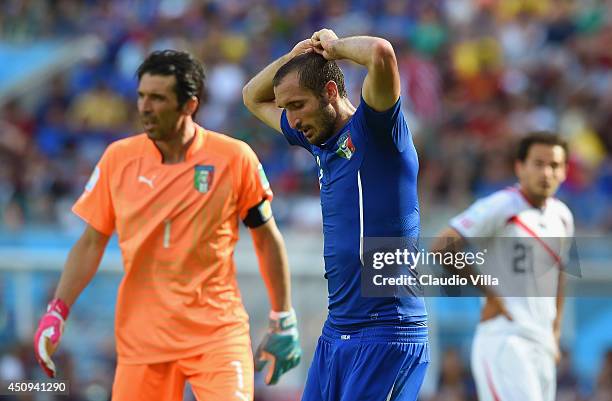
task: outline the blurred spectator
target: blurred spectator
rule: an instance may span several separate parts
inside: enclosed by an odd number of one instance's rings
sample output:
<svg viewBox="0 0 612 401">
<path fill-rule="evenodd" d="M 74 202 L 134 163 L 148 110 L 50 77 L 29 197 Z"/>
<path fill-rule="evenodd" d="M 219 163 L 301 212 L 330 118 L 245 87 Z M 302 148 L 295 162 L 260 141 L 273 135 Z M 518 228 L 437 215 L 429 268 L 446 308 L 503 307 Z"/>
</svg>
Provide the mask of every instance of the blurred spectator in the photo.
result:
<svg viewBox="0 0 612 401">
<path fill-rule="evenodd" d="M 476 401 L 475 387 L 471 376 L 468 372 L 463 363 L 464 363 L 458 350 L 454 349 L 448 349 L 444 352 L 442 357 L 440 377 L 437 388 L 437 394 L 428 401 Z"/>
<path fill-rule="evenodd" d="M 572 367 L 571 354 L 566 349 L 562 349 L 560 362 L 557 368 L 557 394 L 556 401 L 580 401 L 581 399 L 579 391 L 579 387 L 578 378 Z"/>
<path fill-rule="evenodd" d="M 122 97 L 113 92 L 104 82 L 100 82 L 90 90 L 76 96 L 70 108 L 68 118 L 69 124 L 78 131 L 92 131 L 96 132 L 109 131 L 120 131 L 128 122 L 128 112 L 129 106 Z"/>
<path fill-rule="evenodd" d="M 596 383 L 596 388 L 593 396 L 589 401 L 612 401 L 612 350 L 608 350 L 604 356 L 601 369 Z"/>
<path fill-rule="evenodd" d="M 26 374 L 24 365 L 15 352 L 2 353 L 4 354 L 0 358 L 0 380 L 6 380 L 4 381 L 15 380 L 26 380 Z M 16 347 L 11 347 L 8 349 L 16 349 Z"/>
<path fill-rule="evenodd" d="M 445 43 L 447 39 L 447 34 L 446 29 L 441 22 L 437 10 L 430 4 L 424 4 L 413 32 L 411 33 L 409 42 L 411 46 L 416 52 L 431 56 L 437 54 Z"/>
</svg>

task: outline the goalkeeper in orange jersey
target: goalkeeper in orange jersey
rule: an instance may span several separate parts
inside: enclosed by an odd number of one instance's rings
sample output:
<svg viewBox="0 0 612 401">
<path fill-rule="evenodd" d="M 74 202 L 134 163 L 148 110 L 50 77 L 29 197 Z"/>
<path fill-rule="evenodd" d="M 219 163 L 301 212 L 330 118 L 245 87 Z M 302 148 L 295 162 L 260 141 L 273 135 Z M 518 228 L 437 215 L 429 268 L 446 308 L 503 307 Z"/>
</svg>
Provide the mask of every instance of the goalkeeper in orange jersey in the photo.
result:
<svg viewBox="0 0 612 401">
<path fill-rule="evenodd" d="M 58 344 L 71 306 L 95 274 L 111 234 L 117 232 L 125 272 L 119 289 L 115 325 L 118 361 L 112 392 L 112 400 L 182 400 L 185 382 L 189 381 L 197 399 L 206 401 L 251 400 L 253 396 L 253 366 L 248 319 L 241 300 L 232 256 L 238 236 L 239 219 L 249 227 L 271 303 L 270 328 L 257 353 L 258 368 L 268 361 L 272 362 L 266 381 L 274 384 L 283 373 L 297 365 L 301 357 L 295 313 L 291 307 L 288 263 L 283 241 L 273 218 L 270 204 L 272 193 L 262 167 L 255 154 L 247 144 L 199 126 L 192 119 L 199 106 L 204 83 L 203 66 L 187 53 L 168 50 L 152 53 L 138 69 L 138 111 L 146 132 L 112 143 L 105 151 L 73 210 L 88 226 L 70 252 L 54 298 L 40 321 L 34 342 L 37 360 L 50 378 L 56 375 L 51 356 Z"/>
</svg>

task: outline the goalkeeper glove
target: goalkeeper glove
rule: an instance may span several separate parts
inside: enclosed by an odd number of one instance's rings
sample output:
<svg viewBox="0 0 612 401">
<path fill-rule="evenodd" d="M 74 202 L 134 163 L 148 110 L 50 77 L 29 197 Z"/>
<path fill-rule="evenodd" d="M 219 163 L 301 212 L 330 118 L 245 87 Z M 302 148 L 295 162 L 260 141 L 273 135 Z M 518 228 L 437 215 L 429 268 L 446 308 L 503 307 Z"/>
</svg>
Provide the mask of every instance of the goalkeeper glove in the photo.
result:
<svg viewBox="0 0 612 401">
<path fill-rule="evenodd" d="M 282 374 L 298 365 L 301 359 L 302 354 L 302 350 L 299 344 L 299 336 L 297 326 L 297 320 L 294 309 L 289 312 L 271 312 L 270 316 L 268 332 L 259 346 L 255 354 L 255 371 L 261 371 L 269 361 L 271 365 L 265 378 L 265 384 L 276 384 Z"/>
<path fill-rule="evenodd" d="M 69 308 L 61 299 L 57 298 L 51 301 L 47 307 L 47 312 L 41 318 L 34 339 L 34 347 L 36 359 L 46 374 L 51 378 L 55 377 L 56 369 L 51 357 L 58 345 L 63 331 L 64 323 L 68 316 L 69 312 Z"/>
</svg>

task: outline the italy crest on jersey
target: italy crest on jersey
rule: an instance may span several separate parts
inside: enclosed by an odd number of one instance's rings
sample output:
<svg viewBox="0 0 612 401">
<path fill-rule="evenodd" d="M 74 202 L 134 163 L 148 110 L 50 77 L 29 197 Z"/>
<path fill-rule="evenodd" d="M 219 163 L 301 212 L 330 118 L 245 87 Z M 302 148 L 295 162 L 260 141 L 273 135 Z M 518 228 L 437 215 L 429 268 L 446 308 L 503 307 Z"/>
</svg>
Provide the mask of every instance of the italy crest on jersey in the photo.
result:
<svg viewBox="0 0 612 401">
<path fill-rule="evenodd" d="M 194 186 L 197 191 L 201 193 L 207 193 L 212 185 L 213 184 L 214 170 L 214 166 L 208 165 L 196 165 L 194 171 Z"/>
<path fill-rule="evenodd" d="M 340 157 L 350 160 L 356 149 L 351 139 L 350 132 L 347 132 L 340 136 L 337 142 L 338 148 L 336 154 Z"/>
</svg>

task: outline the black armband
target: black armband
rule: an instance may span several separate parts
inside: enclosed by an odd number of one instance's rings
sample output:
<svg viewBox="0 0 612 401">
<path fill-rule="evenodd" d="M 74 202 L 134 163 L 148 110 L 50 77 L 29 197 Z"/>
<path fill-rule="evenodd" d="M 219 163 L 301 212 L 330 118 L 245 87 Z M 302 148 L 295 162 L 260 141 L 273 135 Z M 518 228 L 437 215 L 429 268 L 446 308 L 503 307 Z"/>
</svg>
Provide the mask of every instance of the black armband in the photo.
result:
<svg viewBox="0 0 612 401">
<path fill-rule="evenodd" d="M 255 228 L 260 226 L 267 222 L 273 216 L 270 202 L 266 199 L 265 199 L 257 205 L 251 208 L 248 212 L 246 218 L 242 221 L 247 227 L 251 228 Z"/>
</svg>

